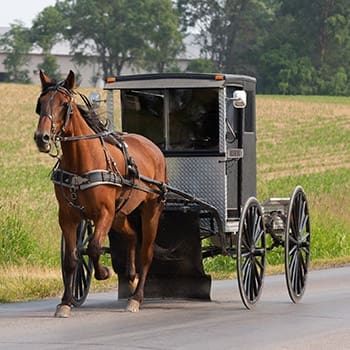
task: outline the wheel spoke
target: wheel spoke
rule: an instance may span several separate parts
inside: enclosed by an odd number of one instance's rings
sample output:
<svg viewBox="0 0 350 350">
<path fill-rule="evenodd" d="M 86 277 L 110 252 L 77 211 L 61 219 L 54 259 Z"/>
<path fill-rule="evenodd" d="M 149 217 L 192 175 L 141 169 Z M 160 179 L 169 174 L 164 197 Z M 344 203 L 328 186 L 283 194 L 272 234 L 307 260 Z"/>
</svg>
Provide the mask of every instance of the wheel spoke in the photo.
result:
<svg viewBox="0 0 350 350">
<path fill-rule="evenodd" d="M 291 265 L 292 279 L 292 285 L 294 290 L 296 290 L 296 283 L 298 276 L 297 259 L 297 255 L 296 253 L 293 257 Z"/>
<path fill-rule="evenodd" d="M 306 232 L 303 236 L 302 234 L 301 240 L 302 242 L 306 244 L 306 243 L 309 244 L 310 237 L 310 233 L 308 232 Z"/>
<path fill-rule="evenodd" d="M 290 248 L 288 254 L 290 255 L 294 255 L 297 249 L 297 245 L 295 243 L 294 245 L 293 243 L 292 248 Z"/>
<path fill-rule="evenodd" d="M 302 254 L 302 251 L 300 251 L 300 263 L 303 271 L 303 275 L 305 275 L 306 274 L 308 269 L 307 267 L 306 260 L 306 256 L 307 258 L 306 254 Z"/>
<path fill-rule="evenodd" d="M 249 248 L 251 244 L 251 233 L 252 231 L 250 217 L 250 213 L 248 210 L 247 216 L 247 220 L 245 220 L 246 224 L 246 230 L 243 231 L 244 236 L 246 241 L 248 245 Z"/>
<path fill-rule="evenodd" d="M 249 244 L 248 244 L 246 239 L 247 237 L 246 232 L 243 233 L 242 241 L 242 245 L 245 250 L 243 251 L 249 251 Z"/>
<path fill-rule="evenodd" d="M 244 290 L 247 291 L 249 290 L 249 284 L 251 272 L 250 262 L 248 258 L 247 260 L 247 263 L 244 270 L 243 271 L 243 280 Z"/>
<path fill-rule="evenodd" d="M 82 270 L 81 279 L 84 286 L 84 289 L 86 289 L 87 285 L 87 273 L 88 273 L 84 268 L 83 270 L 83 266 L 85 266 L 85 262 L 83 262 Z"/>
<path fill-rule="evenodd" d="M 257 295 L 258 293 L 258 288 L 256 278 L 256 267 L 254 263 L 252 265 L 252 271 L 250 284 L 251 286 L 251 300 L 253 301 Z"/>
<path fill-rule="evenodd" d="M 74 276 L 74 296 L 78 298 L 79 300 L 79 284 L 81 275 L 79 266 L 81 264 L 78 262 L 79 265 L 77 266 Z"/>
<path fill-rule="evenodd" d="M 254 232 L 254 239 L 253 243 L 256 244 L 260 241 L 262 236 L 263 236 L 264 232 L 263 228 L 261 224 L 262 219 L 260 216 L 257 221 L 257 225 Z"/>
<path fill-rule="evenodd" d="M 303 217 L 303 218 L 300 229 L 300 233 L 302 234 L 302 233 L 307 231 L 307 227 L 309 220 L 309 215 L 306 215 L 306 213 Z"/>
<path fill-rule="evenodd" d="M 256 208 L 252 208 L 253 223 L 252 228 L 252 236 L 251 234 L 252 239 L 252 243 L 255 243 L 255 237 L 257 229 L 257 225 L 258 225 L 259 218 L 257 214 L 258 214 Z"/>
<path fill-rule="evenodd" d="M 260 275 L 261 269 L 259 272 L 257 264 L 254 264 L 255 276 L 256 281 L 258 286 L 261 286 L 262 284 L 261 273 Z M 260 264 L 259 267 L 261 266 Z"/>
<path fill-rule="evenodd" d="M 249 269 L 249 266 L 250 262 L 249 258 L 245 258 L 245 260 L 243 264 L 242 263 L 242 268 L 241 268 L 243 276 L 245 276 L 247 273 Z"/>
<path fill-rule="evenodd" d="M 259 267 L 261 272 L 262 271 L 264 270 L 263 260 L 261 259 L 256 259 L 256 263 Z"/>
</svg>

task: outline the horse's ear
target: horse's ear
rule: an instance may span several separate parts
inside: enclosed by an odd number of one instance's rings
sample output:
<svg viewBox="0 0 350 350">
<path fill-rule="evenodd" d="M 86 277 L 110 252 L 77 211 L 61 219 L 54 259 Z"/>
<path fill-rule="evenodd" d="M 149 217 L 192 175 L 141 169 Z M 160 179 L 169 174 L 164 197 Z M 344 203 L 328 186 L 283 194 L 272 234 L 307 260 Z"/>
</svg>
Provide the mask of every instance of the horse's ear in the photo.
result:
<svg viewBox="0 0 350 350">
<path fill-rule="evenodd" d="M 74 89 L 75 81 L 75 76 L 73 71 L 71 69 L 65 81 L 65 85 L 69 90 L 73 90 Z"/>
<path fill-rule="evenodd" d="M 41 69 L 39 73 L 39 74 L 41 82 L 42 88 L 43 91 L 48 85 L 52 84 L 52 79 L 50 78 L 46 75 L 45 74 Z"/>
</svg>

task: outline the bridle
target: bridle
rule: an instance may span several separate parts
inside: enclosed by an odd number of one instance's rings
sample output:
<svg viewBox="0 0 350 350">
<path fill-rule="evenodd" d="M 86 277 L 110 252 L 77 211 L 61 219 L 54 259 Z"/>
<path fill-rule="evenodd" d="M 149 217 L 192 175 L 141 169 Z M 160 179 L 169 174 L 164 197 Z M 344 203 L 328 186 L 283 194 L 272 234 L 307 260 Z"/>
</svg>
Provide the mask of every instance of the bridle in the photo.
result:
<svg viewBox="0 0 350 350">
<path fill-rule="evenodd" d="M 66 132 L 67 128 L 72 116 L 73 112 L 72 101 L 73 103 L 73 92 L 69 90 L 63 86 L 64 80 L 52 86 L 45 88 L 39 96 L 36 108 L 36 113 L 39 114 L 39 125 L 43 118 L 48 118 L 51 124 L 49 140 L 53 143 L 56 149 L 56 154 L 50 153 L 50 156 L 57 158 L 59 154 L 58 142 L 61 141 L 62 134 Z M 54 98 L 57 93 L 61 93 L 70 98 L 69 100 L 66 112 L 64 118 L 63 125 L 57 133 L 56 127 L 57 128 L 54 117 L 53 110 L 53 102 Z M 50 92 L 51 95 L 44 111 L 42 112 L 40 98 Z"/>
<path fill-rule="evenodd" d="M 73 113 L 73 101 L 75 92 L 64 87 L 64 80 L 55 85 L 47 87 L 41 94 L 38 99 L 36 110 L 36 113 L 40 115 L 39 124 L 43 118 L 47 118 L 51 121 L 50 134 L 50 140 L 56 148 L 56 153 L 49 153 L 50 157 L 59 158 L 59 142 L 66 142 L 84 140 L 98 138 L 103 138 L 113 133 L 113 131 L 103 131 L 103 132 L 86 135 L 72 136 L 63 136 L 67 129 Z M 54 120 L 53 109 L 52 105 L 54 97 L 57 93 L 61 93 L 70 98 L 69 100 L 64 118 L 63 125 L 57 133 L 56 124 Z M 48 93 L 48 92 L 52 92 L 48 103 L 50 111 L 45 110 L 44 112 L 41 111 L 41 107 L 40 98 Z M 89 101 L 85 96 L 80 93 L 78 93 L 84 102 L 88 107 L 92 107 Z"/>
<path fill-rule="evenodd" d="M 63 86 L 64 81 L 52 86 L 48 87 L 43 91 L 39 97 L 36 109 L 36 113 L 40 115 L 40 120 L 46 116 L 51 122 L 51 131 L 54 138 L 56 135 L 56 128 L 53 116 L 52 105 L 54 97 L 58 92 L 62 93 L 67 96 L 70 100 L 68 104 L 67 110 L 65 115 L 64 124 L 60 131 L 57 135 L 65 132 L 73 112 L 72 107 L 73 95 L 74 93 Z M 48 93 L 48 92 L 52 92 L 48 103 L 50 108 L 50 112 L 46 111 L 42 112 L 41 107 L 40 98 Z"/>
</svg>

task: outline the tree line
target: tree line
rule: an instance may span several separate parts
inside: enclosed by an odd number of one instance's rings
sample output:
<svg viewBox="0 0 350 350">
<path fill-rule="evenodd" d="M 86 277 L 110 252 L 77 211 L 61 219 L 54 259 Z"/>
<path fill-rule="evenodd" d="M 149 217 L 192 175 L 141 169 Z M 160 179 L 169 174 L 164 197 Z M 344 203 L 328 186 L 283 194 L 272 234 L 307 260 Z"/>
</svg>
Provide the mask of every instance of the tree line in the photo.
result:
<svg viewBox="0 0 350 350">
<path fill-rule="evenodd" d="M 26 28 L 19 22 L 12 23 L 10 29 L 0 40 L 0 48 L 7 54 L 4 64 L 9 73 L 9 81 L 28 81 L 28 73 L 24 68 L 27 54 L 35 45 L 43 50 L 44 59 L 38 68 L 44 69 L 49 75 L 59 76 L 59 68 L 55 58 L 51 53 L 53 46 L 63 39 L 69 41 L 76 64 L 82 64 L 96 58 L 105 76 L 122 74 L 126 64 L 154 72 L 175 72 L 180 70 L 176 63 L 176 58 L 184 49 L 183 39 L 191 32 L 201 47 L 200 57 L 190 62 L 186 70 L 194 72 L 216 72 L 254 75 L 258 81 L 258 92 L 272 94 L 305 94 L 350 95 L 350 0 L 173 0 L 57 0 L 55 5 L 44 8 L 33 21 L 31 28 Z"/>
</svg>

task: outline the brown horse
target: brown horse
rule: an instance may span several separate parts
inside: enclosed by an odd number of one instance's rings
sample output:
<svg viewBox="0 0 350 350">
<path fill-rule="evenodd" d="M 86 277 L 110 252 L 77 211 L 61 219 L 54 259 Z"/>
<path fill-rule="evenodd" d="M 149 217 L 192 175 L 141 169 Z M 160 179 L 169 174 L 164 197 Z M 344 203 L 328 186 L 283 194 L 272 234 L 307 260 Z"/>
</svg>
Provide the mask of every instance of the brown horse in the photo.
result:
<svg viewBox="0 0 350 350">
<path fill-rule="evenodd" d="M 63 264 L 64 276 L 64 292 L 61 302 L 57 307 L 55 317 L 69 317 L 72 303 L 72 283 L 77 260 L 76 233 L 78 225 L 82 219 L 90 219 L 94 224 L 94 231 L 86 252 L 93 261 L 96 279 L 103 280 L 110 276 L 110 270 L 99 262 L 103 243 L 111 228 L 126 237 L 128 249 L 127 272 L 131 287 L 131 292 L 126 311 L 137 312 L 144 297 L 144 287 L 147 275 L 153 256 L 153 246 L 157 231 L 159 219 L 163 208 L 161 185 L 166 183 L 166 165 L 164 157 L 159 148 L 146 138 L 135 134 L 127 134 L 123 135 L 106 131 L 85 97 L 81 95 L 87 104 L 84 108 L 76 103 L 74 87 L 75 77 L 71 70 L 66 79 L 58 84 L 40 71 L 42 92 L 38 100 L 37 112 L 40 116 L 34 138 L 40 152 L 49 153 L 53 145 L 61 144 L 61 155 L 51 177 L 55 185 L 55 192 L 59 207 L 59 222 L 65 242 L 65 256 Z M 128 219 L 128 215 L 136 209 L 140 211 L 142 226 L 142 242 L 140 252 L 140 271 L 137 275 L 135 260 L 137 240 L 137 233 Z"/>
</svg>

